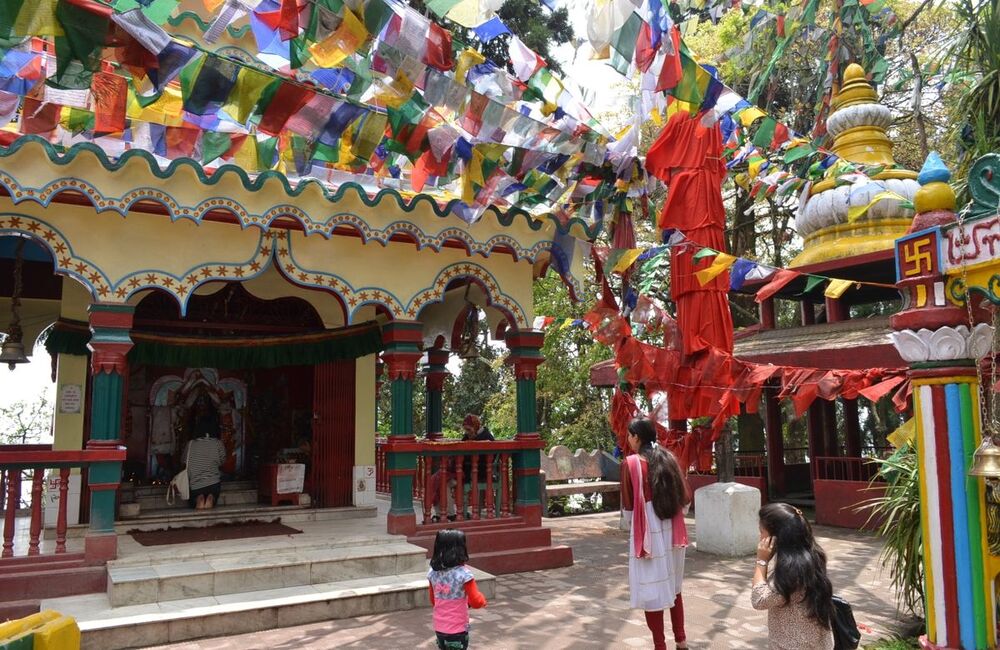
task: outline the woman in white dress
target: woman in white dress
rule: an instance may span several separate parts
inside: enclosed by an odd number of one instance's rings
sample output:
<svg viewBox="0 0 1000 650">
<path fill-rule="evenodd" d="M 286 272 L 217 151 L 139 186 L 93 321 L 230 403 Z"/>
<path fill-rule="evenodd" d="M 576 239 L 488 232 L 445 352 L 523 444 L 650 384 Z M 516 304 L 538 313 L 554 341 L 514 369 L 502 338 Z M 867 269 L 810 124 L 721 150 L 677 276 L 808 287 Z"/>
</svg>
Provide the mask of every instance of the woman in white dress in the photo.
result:
<svg viewBox="0 0 1000 650">
<path fill-rule="evenodd" d="M 626 457 L 621 467 L 622 502 L 626 518 L 631 524 L 629 551 L 629 582 L 632 607 L 644 610 L 646 622 L 652 635 L 655 650 L 666 650 L 663 610 L 669 609 L 677 649 L 687 649 L 681 593 L 687 539 L 683 513 L 690 500 L 689 491 L 678 463 L 670 452 L 656 443 L 656 428 L 650 420 L 635 420 L 628 427 L 628 445 L 634 453 Z"/>
</svg>

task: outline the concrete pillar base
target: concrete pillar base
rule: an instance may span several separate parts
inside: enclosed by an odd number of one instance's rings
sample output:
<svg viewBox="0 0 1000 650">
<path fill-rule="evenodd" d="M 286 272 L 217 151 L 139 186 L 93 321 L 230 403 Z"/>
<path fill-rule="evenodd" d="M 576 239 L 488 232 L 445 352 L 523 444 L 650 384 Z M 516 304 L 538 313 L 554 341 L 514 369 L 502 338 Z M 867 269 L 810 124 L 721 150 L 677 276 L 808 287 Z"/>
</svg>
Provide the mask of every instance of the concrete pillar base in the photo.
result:
<svg viewBox="0 0 1000 650">
<path fill-rule="evenodd" d="M 695 492 L 696 547 L 699 551 L 719 555 L 733 557 L 753 554 L 759 541 L 758 514 L 761 504 L 761 495 L 758 489 L 737 483 L 715 483 L 699 489 Z"/>
</svg>

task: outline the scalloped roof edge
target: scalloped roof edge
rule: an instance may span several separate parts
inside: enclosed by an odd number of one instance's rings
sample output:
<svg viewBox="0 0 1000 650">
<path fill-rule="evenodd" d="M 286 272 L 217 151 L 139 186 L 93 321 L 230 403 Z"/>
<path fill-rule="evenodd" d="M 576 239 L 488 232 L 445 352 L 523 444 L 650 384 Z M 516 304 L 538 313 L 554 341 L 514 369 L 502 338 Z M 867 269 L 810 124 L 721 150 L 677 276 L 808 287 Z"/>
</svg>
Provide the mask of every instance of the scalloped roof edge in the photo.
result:
<svg viewBox="0 0 1000 650">
<path fill-rule="evenodd" d="M 427 194 L 415 194 L 409 202 L 397 189 L 383 188 L 372 197 L 358 182 L 346 182 L 332 192 L 317 179 L 302 179 L 293 188 L 287 176 L 274 170 L 265 171 L 251 179 L 245 170 L 236 165 L 228 164 L 222 165 L 208 175 L 203 165 L 194 159 L 183 157 L 175 159 L 162 171 L 153 154 L 137 149 L 128 150 L 113 161 L 100 146 L 90 142 L 77 143 L 62 151 L 38 135 L 23 135 L 8 146 L 0 146 L 0 158 L 11 156 L 30 144 L 41 145 L 51 163 L 58 165 L 70 164 L 82 151 L 92 154 L 106 170 L 113 172 L 122 168 L 133 158 L 139 158 L 147 163 L 152 174 L 162 180 L 169 178 L 179 169 L 186 166 L 192 168 L 203 185 L 210 186 L 217 184 L 226 174 L 236 174 L 247 192 L 260 191 L 267 180 L 274 178 L 280 182 L 287 196 L 295 199 L 311 184 L 315 184 L 331 204 L 340 201 L 348 190 L 354 190 L 367 208 L 375 207 L 387 197 L 395 199 L 398 207 L 405 212 L 413 212 L 421 202 L 426 202 L 437 217 L 447 217 L 461 201 L 453 198 L 442 207 L 439 200 Z M 573 217 L 564 224 L 552 215 L 536 218 L 520 208 L 513 208 L 504 212 L 490 205 L 486 211 L 492 212 L 501 226 L 510 227 L 518 217 L 524 218 L 531 230 L 537 231 L 542 228 L 544 219 L 551 222 L 559 234 L 567 234 L 577 225 L 589 241 L 595 239 L 601 230 L 601 223 L 590 226 L 581 219 Z"/>
</svg>

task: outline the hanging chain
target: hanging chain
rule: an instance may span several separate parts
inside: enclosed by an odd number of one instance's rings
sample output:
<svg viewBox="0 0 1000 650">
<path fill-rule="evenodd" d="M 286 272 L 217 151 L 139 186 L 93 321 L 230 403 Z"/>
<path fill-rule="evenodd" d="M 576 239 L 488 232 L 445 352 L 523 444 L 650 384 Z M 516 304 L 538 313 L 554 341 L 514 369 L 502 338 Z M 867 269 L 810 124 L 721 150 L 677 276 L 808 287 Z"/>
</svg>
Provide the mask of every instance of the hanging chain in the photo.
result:
<svg viewBox="0 0 1000 650">
<path fill-rule="evenodd" d="M 8 339 L 14 341 L 20 341 L 22 337 L 22 331 L 20 325 L 20 308 L 21 304 L 20 300 L 23 290 L 22 272 L 23 268 L 23 250 L 25 243 L 25 238 L 18 238 L 15 256 L 14 276 L 13 289 L 11 299 L 11 318 L 8 330 Z"/>
<path fill-rule="evenodd" d="M 992 328 L 990 356 L 990 387 L 984 384 L 982 364 L 979 359 L 974 359 L 977 381 L 979 388 L 979 404 L 981 420 L 984 424 L 981 433 L 983 438 L 994 436 L 1000 429 L 998 422 L 997 394 L 993 389 L 993 385 L 997 380 L 998 329 L 1000 329 L 1000 310 L 994 306 L 992 313 Z M 961 270 L 962 280 L 965 291 L 965 303 L 967 315 L 970 340 L 975 324 L 971 300 L 972 296 L 968 278 L 968 266 L 965 254 L 966 248 L 971 241 L 965 227 L 965 215 L 969 206 L 956 213 L 956 219 L 962 239 L 962 261 Z M 1000 199 L 995 212 L 1000 216 Z"/>
</svg>

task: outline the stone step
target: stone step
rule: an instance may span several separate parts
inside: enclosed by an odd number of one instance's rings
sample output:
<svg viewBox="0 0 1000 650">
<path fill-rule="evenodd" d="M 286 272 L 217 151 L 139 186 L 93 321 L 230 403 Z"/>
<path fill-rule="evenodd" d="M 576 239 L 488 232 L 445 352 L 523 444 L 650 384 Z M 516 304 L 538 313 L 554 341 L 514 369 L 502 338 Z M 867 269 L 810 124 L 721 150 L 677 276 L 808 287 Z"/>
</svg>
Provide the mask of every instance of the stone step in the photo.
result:
<svg viewBox="0 0 1000 650">
<path fill-rule="evenodd" d="M 309 506 L 291 506 L 237 505 L 235 506 L 221 506 L 209 510 L 173 509 L 156 510 L 143 513 L 137 518 L 116 522 L 115 529 L 120 535 L 131 530 L 151 531 L 172 527 L 195 526 L 210 526 L 217 523 L 231 523 L 252 520 L 272 520 L 279 517 L 283 523 L 290 524 L 294 522 L 317 521 L 375 517 L 377 513 L 376 506 L 328 508 L 313 508 Z"/>
<path fill-rule="evenodd" d="M 167 483 L 154 485 L 143 485 L 132 487 L 123 484 L 121 491 L 125 494 L 130 494 L 136 499 L 151 497 L 162 497 L 166 494 L 167 488 Z M 223 481 L 221 485 L 221 491 L 224 493 L 228 491 L 257 490 L 257 482 L 249 480 L 238 480 L 236 481 Z"/>
<path fill-rule="evenodd" d="M 224 596 L 180 600 L 164 603 L 112 608 L 105 594 L 68 598 L 43 600 L 40 606 L 74 617 L 82 631 L 82 650 L 116 650 L 181 642 L 204 637 L 242 634 L 283 627 L 426 607 L 429 603 L 426 570 L 401 575 L 360 579 L 267 590 Z M 479 587 L 488 600 L 495 598 L 496 580 L 492 575 L 473 570 Z"/>
<path fill-rule="evenodd" d="M 276 549 L 232 556 L 213 556 L 176 562 L 167 562 L 142 566 L 108 566 L 108 600 L 113 607 L 233 594 L 269 588 L 281 588 L 418 572 L 427 565 L 424 549 L 404 542 L 392 544 L 331 548 L 300 548 Z"/>
<path fill-rule="evenodd" d="M 162 489 L 159 493 L 137 496 L 134 502 L 140 504 L 140 511 L 139 518 L 143 517 L 145 512 L 167 510 L 190 509 L 188 502 L 175 497 L 174 504 L 168 504 L 165 496 L 166 490 Z M 221 491 L 217 506 L 223 506 L 257 504 L 259 499 L 256 487 L 238 490 L 232 489 Z"/>
</svg>

